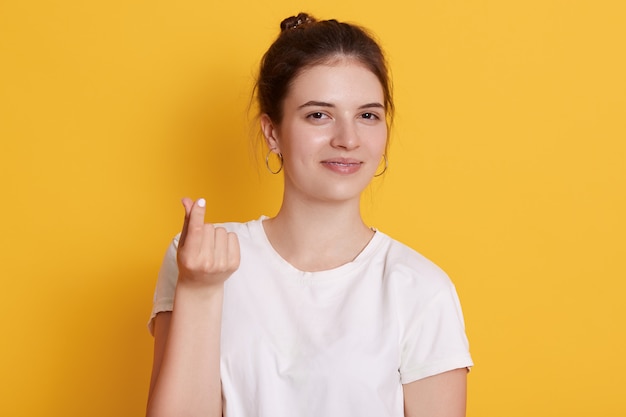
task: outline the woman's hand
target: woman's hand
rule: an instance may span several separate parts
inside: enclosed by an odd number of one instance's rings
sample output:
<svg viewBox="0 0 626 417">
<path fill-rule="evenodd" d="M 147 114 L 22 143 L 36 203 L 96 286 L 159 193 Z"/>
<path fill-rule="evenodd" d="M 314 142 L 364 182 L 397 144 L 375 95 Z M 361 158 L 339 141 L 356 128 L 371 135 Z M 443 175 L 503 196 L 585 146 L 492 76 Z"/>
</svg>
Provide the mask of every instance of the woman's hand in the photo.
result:
<svg viewBox="0 0 626 417">
<path fill-rule="evenodd" d="M 202 198 L 194 203 L 191 199 L 186 198 L 182 200 L 185 208 L 185 219 L 177 250 L 177 261 L 179 272 L 172 311 L 159 313 L 155 320 L 155 352 L 152 381 L 147 410 L 147 417 L 194 416 L 222 416 L 222 405 L 220 371 L 220 348 L 221 322 L 224 290 L 223 284 L 238 267 L 240 259 L 239 243 L 236 235 L 228 232 L 223 228 L 204 223 L 206 201 Z"/>
<path fill-rule="evenodd" d="M 205 199 L 200 199 L 195 202 L 188 198 L 184 198 L 182 202 L 185 209 L 185 217 L 177 254 L 177 262 L 179 270 L 179 283 L 188 284 L 192 286 L 210 287 L 223 284 L 238 267 L 240 262 L 240 253 L 237 235 L 221 227 L 215 227 L 211 224 L 204 223 L 206 203 Z"/>
</svg>

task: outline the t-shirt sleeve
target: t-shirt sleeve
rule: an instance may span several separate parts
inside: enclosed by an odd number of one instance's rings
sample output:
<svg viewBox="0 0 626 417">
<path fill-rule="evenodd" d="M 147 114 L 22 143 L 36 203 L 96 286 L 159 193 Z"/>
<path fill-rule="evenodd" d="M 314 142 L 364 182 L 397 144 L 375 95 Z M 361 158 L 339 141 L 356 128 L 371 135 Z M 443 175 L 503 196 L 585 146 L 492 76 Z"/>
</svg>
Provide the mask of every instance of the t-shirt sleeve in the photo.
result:
<svg viewBox="0 0 626 417">
<path fill-rule="evenodd" d="M 153 334 L 154 326 L 154 319 L 159 312 L 172 311 L 174 300 L 174 296 L 178 275 L 178 269 L 176 260 L 179 237 L 178 234 L 171 242 L 167 249 L 159 272 L 153 300 L 153 306 L 150 318 L 148 324 L 148 328 L 151 334 Z"/>
<path fill-rule="evenodd" d="M 400 376 L 403 384 L 455 369 L 464 368 L 470 368 L 473 364 L 469 351 L 469 346 L 465 331 L 464 319 L 456 289 L 445 273 L 441 272 L 435 279 L 436 283 L 434 288 L 429 285 L 425 285 L 417 280 L 405 280 L 404 284 L 399 293 L 399 315 L 401 322 L 401 355 Z"/>
</svg>

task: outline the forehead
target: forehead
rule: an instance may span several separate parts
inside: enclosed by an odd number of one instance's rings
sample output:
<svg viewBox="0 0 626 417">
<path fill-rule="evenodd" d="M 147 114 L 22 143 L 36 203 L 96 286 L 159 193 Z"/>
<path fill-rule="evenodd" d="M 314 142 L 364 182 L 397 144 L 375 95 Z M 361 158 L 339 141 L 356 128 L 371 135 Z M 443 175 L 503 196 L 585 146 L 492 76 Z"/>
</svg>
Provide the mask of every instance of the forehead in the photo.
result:
<svg viewBox="0 0 626 417">
<path fill-rule="evenodd" d="M 381 83 L 373 72 L 357 60 L 344 58 L 328 63 L 319 64 L 305 68 L 292 80 L 285 101 L 318 99 L 329 102 L 356 102 L 360 104 L 364 102 L 379 102 L 384 105 L 384 95 Z"/>
</svg>

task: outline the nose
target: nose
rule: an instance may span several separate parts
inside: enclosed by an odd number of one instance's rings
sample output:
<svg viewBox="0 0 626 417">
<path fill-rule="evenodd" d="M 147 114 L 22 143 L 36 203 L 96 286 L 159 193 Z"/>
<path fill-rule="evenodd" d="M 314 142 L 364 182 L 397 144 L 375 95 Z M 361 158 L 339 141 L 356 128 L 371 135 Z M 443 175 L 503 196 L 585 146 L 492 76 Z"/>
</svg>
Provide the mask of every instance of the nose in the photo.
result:
<svg viewBox="0 0 626 417">
<path fill-rule="evenodd" d="M 348 150 L 352 150 L 358 148 L 360 144 L 359 134 L 356 127 L 353 123 L 347 122 L 336 123 L 336 128 L 333 134 L 332 138 L 330 142 L 331 146 L 338 148 L 342 148 Z"/>
</svg>

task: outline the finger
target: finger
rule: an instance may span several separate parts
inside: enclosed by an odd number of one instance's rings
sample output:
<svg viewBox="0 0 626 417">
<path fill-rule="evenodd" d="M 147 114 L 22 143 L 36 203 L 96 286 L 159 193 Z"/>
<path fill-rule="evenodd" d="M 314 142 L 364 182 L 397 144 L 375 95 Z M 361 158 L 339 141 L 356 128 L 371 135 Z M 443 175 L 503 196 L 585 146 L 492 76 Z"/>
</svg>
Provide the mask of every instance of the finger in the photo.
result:
<svg viewBox="0 0 626 417">
<path fill-rule="evenodd" d="M 214 243 L 214 267 L 215 271 L 224 272 L 228 267 L 228 244 L 227 231 L 222 227 L 215 228 Z"/>
<path fill-rule="evenodd" d="M 228 241 L 228 256 L 230 264 L 230 268 L 234 271 L 239 267 L 240 261 L 240 247 L 237 234 L 232 232 L 229 232 L 227 237 Z"/>
<path fill-rule="evenodd" d="M 191 209 L 193 205 L 193 201 L 189 198 L 186 197 L 182 199 L 182 203 L 185 210 L 185 214 L 184 221 L 181 234 L 179 241 L 179 247 L 182 247 L 184 245 L 188 229 L 189 216 Z"/>
<path fill-rule="evenodd" d="M 214 261 L 215 236 L 215 228 L 212 224 L 208 223 L 203 225 L 203 240 L 202 244 L 203 246 L 201 250 L 203 254 L 206 258 L 210 265 L 212 265 Z"/>
<path fill-rule="evenodd" d="M 185 238 L 185 245 L 196 248 L 200 250 L 203 238 L 204 221 L 206 201 L 201 198 L 196 201 L 192 206 L 190 210 L 186 235 Z"/>
</svg>

